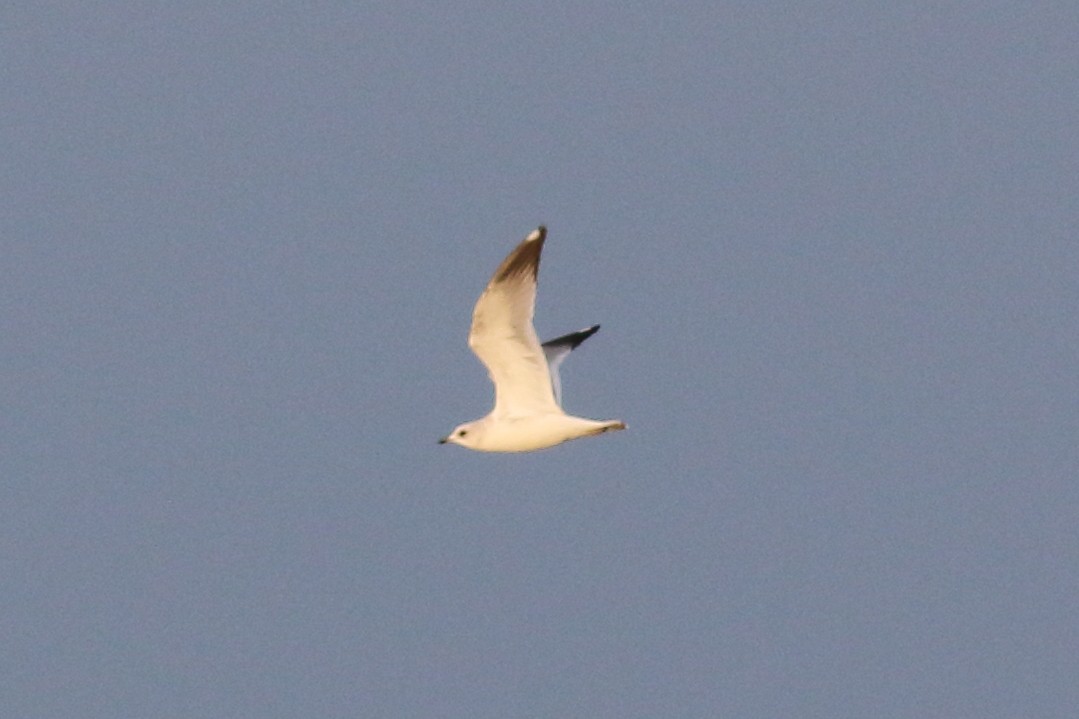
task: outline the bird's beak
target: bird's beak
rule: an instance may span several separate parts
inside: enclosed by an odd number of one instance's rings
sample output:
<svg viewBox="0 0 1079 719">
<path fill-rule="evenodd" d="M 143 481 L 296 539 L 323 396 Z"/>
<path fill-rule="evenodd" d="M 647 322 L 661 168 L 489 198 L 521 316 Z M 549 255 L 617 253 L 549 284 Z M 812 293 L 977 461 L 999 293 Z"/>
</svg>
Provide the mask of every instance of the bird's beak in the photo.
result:
<svg viewBox="0 0 1079 719">
<path fill-rule="evenodd" d="M 439 445 L 447 443 L 449 439 L 448 437 L 443 437 L 438 440 Z"/>
</svg>

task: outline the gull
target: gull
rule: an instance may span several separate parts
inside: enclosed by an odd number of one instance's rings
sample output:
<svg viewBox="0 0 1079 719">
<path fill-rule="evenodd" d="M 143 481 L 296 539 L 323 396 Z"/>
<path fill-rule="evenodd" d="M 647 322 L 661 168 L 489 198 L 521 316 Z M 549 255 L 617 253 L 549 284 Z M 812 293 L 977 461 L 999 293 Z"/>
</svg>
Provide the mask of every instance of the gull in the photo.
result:
<svg viewBox="0 0 1079 719">
<path fill-rule="evenodd" d="M 542 225 L 526 237 L 501 263 L 475 305 L 468 345 L 486 367 L 495 389 L 495 406 L 487 416 L 458 426 L 447 436 L 439 440 L 440 444 L 453 443 L 473 450 L 489 452 L 524 452 L 548 448 L 570 440 L 626 428 L 621 420 L 594 420 L 565 414 L 561 406 L 561 384 L 557 369 L 568 354 L 599 329 L 597 325 L 540 344 L 533 325 L 539 261 L 547 230 Z"/>
</svg>

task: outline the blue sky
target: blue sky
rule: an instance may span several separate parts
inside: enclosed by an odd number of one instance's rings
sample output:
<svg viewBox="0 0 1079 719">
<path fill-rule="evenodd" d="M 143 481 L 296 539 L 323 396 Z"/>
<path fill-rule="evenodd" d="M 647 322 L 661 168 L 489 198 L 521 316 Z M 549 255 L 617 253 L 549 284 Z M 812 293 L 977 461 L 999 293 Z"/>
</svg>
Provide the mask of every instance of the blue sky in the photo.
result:
<svg viewBox="0 0 1079 719">
<path fill-rule="evenodd" d="M 910 717 L 1068 716 L 1079 703 L 1079 327 L 1079 86 L 1079 12 L 1072 3 L 684 3 L 671 9 L 649 4 L 236 4 L 40 3 L 4 11 L 0 40 L 0 239 L 0 419 L 0 684 L 11 716 Z M 566 408 L 577 415 L 624 418 L 630 430 L 527 455 L 484 455 L 435 444 L 452 426 L 488 412 L 492 389 L 465 342 L 472 305 L 499 260 L 540 222 L 549 225 L 535 323 L 545 338 L 597 323 L 604 327 L 562 366 Z"/>
</svg>

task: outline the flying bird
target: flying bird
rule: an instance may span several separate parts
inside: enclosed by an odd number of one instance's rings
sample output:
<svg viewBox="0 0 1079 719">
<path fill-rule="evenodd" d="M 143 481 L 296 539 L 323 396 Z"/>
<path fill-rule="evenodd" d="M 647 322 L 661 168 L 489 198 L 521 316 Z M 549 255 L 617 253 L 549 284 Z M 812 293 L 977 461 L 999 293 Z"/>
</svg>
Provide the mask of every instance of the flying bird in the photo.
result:
<svg viewBox="0 0 1079 719">
<path fill-rule="evenodd" d="M 474 307 L 468 345 L 485 366 L 495 387 L 495 405 L 487 416 L 458 426 L 438 442 L 457 444 L 473 450 L 491 452 L 524 452 L 548 448 L 570 440 L 626 428 L 621 420 L 593 420 L 566 414 L 561 407 L 561 385 L 558 368 L 568 354 L 599 329 L 597 325 L 540 344 L 533 325 L 539 262 L 547 230 L 541 226 L 526 237 L 501 263 Z"/>
</svg>

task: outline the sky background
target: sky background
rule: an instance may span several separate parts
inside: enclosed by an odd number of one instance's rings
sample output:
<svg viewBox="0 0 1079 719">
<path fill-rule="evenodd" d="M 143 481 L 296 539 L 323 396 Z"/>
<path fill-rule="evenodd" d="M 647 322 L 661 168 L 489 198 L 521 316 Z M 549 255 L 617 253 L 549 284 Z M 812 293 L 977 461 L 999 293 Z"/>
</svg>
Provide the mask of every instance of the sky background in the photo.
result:
<svg viewBox="0 0 1079 719">
<path fill-rule="evenodd" d="M 9 717 L 748 717 L 1074 717 L 1079 695 L 1079 4 L 982 2 L 540 3 L 27 3 L 0 11 L 0 699 Z M 500 260 L 540 222 L 549 225 L 535 323 L 544 339 L 599 322 L 603 328 L 562 367 L 566 408 L 575 414 L 626 420 L 629 430 L 526 455 L 486 455 L 435 443 L 455 425 L 488 412 L 492 387 L 465 343 L 473 303 Z"/>
</svg>

